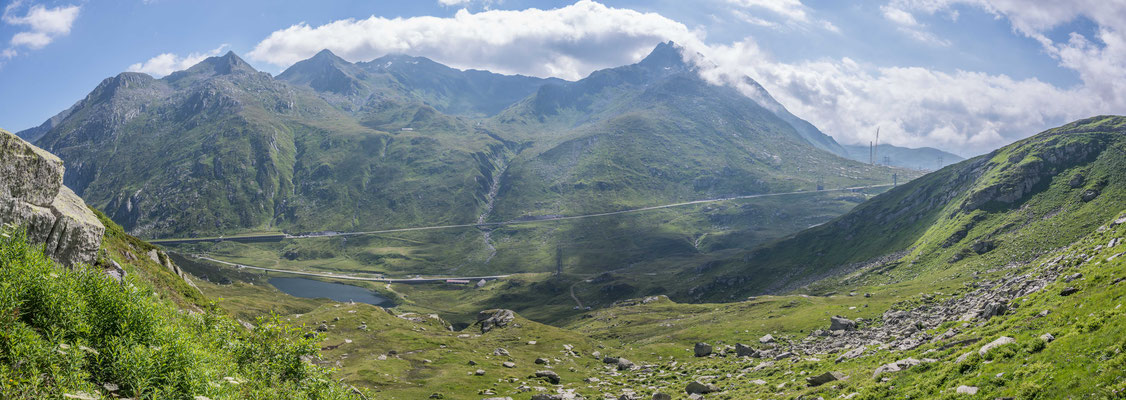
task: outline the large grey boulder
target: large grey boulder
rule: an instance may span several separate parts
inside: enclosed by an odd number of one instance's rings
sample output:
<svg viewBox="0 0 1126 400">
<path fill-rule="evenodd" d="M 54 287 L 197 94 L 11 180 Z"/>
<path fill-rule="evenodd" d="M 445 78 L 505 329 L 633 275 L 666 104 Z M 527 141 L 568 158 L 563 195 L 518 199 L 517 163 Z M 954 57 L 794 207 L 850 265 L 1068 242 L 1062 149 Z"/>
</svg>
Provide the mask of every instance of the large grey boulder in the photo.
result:
<svg viewBox="0 0 1126 400">
<path fill-rule="evenodd" d="M 694 345 L 694 353 L 696 357 L 705 357 L 713 353 L 713 348 L 709 343 L 699 342 Z"/>
<path fill-rule="evenodd" d="M 856 322 L 853 321 L 840 316 L 831 316 L 831 322 L 830 331 L 844 330 L 847 331 L 855 330 L 857 326 Z"/>
<path fill-rule="evenodd" d="M 62 184 L 64 169 L 62 162 L 59 158 L 6 131 L 0 130 L 0 222 L 25 227 L 29 242 L 36 245 L 44 245 L 47 256 L 65 265 L 72 265 L 76 263 L 91 263 L 95 260 L 105 229 L 99 220 L 78 196 Z"/>
</svg>

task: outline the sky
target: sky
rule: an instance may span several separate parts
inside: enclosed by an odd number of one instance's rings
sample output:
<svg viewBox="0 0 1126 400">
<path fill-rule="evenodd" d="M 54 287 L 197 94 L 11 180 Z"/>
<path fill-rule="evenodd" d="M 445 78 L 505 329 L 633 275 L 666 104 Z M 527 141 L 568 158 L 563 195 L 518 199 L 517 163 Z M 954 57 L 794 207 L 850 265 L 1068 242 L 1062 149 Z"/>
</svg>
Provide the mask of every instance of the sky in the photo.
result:
<svg viewBox="0 0 1126 400">
<path fill-rule="evenodd" d="M 275 74 L 325 48 L 350 61 L 367 61 L 392 52 L 428 57 L 451 67 L 576 80 L 595 70 L 637 62 L 659 42 L 674 40 L 711 83 L 736 86 L 752 97 L 763 95 L 741 81 L 745 75 L 754 79 L 789 110 L 845 144 L 868 144 L 878 127 L 881 142 L 913 147 L 931 146 L 965 156 L 977 155 L 1072 120 L 1103 114 L 1126 114 L 1126 0 L 882 0 L 860 1 L 814 0 L 658 0 L 654 1 L 432 0 L 393 1 L 181 0 L 0 0 L 0 127 L 14 132 L 35 126 L 80 100 L 103 79 L 131 70 L 161 76 L 231 50 L 258 69 Z"/>
</svg>

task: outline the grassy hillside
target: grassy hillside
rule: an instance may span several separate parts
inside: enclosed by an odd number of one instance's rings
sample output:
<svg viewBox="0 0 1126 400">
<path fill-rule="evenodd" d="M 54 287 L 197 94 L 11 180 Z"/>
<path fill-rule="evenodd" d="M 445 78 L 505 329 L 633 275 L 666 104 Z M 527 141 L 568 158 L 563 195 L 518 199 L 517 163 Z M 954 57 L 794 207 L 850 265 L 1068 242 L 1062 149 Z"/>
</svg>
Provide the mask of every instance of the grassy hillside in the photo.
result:
<svg viewBox="0 0 1126 400">
<path fill-rule="evenodd" d="M 61 267 L 43 255 L 42 250 L 27 246 L 21 229 L 6 227 L 0 230 L 0 316 L 0 397 L 8 399 L 129 397 L 134 398 L 242 398 L 311 399 L 352 398 L 354 394 L 333 380 L 327 370 L 304 362 L 306 358 L 317 358 L 317 347 L 291 325 L 272 318 L 259 319 L 249 328 L 214 310 L 195 307 L 206 299 L 155 262 L 141 261 L 151 246 L 121 234 L 120 227 L 111 227 L 103 252 L 114 254 L 99 261 L 99 265 L 109 265 L 125 257 L 125 276 L 117 281 L 99 267 L 80 265 L 70 268 Z"/>
<path fill-rule="evenodd" d="M 1126 198 L 1126 154 L 1126 117 L 1097 117 L 1054 128 L 980 157 L 958 163 L 886 192 L 833 221 L 747 253 L 722 265 L 711 284 L 699 290 L 706 299 L 734 298 L 747 294 L 784 291 L 824 277 L 851 272 L 866 263 L 880 263 L 895 280 L 930 269 L 948 268 L 951 263 L 966 260 L 979 264 L 1026 261 L 1077 239 L 1119 211 Z M 792 277 L 780 280 L 761 280 L 753 276 Z"/>
<path fill-rule="evenodd" d="M 1125 117 L 1098 117 L 1050 130 L 982 157 L 952 166 L 870 199 L 842 217 L 751 252 L 750 257 L 800 269 L 772 295 L 742 297 L 757 290 L 752 280 L 726 293 L 721 285 L 716 298 L 740 297 L 728 303 L 685 303 L 696 297 L 670 290 L 672 297 L 652 296 L 656 285 L 700 287 L 736 265 L 718 258 L 685 272 L 683 261 L 674 257 L 603 274 L 522 274 L 479 287 L 387 285 L 367 286 L 399 300 L 390 314 L 370 306 L 306 299 L 273 307 L 275 292 L 247 280 L 223 285 L 200 283 L 205 292 L 241 298 L 223 307 L 281 311 L 308 326 L 323 323 L 327 332 L 318 337 L 327 362 L 340 368 L 349 383 L 376 389 L 383 398 L 414 398 L 436 394 L 453 400 L 498 396 L 524 400 L 536 395 L 575 393 L 587 398 L 649 397 L 658 392 L 684 399 L 693 381 L 717 391 L 704 398 L 1059 398 L 1076 397 L 1117 398 L 1125 387 L 1122 330 L 1126 328 L 1126 200 L 1123 191 Z M 482 333 L 469 310 L 497 307 L 527 307 L 525 317 L 552 322 L 548 327 L 518 316 L 510 327 Z M 600 305 L 594 310 L 566 313 L 573 296 Z M 833 315 L 855 322 L 855 329 L 829 332 Z M 556 385 L 534 376 L 538 370 L 554 370 L 562 380 Z M 806 380 L 833 371 L 835 380 L 819 386 Z M 713 345 L 712 355 L 693 355 L 697 341 Z M 615 290 L 631 293 L 635 299 L 608 304 Z M 747 345 L 756 356 L 736 356 L 735 344 Z M 633 364 L 604 363 L 605 356 L 626 358 Z M 1004 336 L 1013 341 L 984 348 Z M 755 274 L 778 273 L 766 268 Z M 759 341 L 769 333 L 774 341 Z"/>
</svg>

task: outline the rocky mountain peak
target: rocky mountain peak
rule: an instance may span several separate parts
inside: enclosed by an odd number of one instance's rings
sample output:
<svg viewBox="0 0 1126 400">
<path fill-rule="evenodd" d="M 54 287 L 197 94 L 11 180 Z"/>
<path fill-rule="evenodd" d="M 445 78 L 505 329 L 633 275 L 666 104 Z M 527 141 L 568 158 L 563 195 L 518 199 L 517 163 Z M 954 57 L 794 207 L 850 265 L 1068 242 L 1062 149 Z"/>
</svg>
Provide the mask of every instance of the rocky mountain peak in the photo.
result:
<svg viewBox="0 0 1126 400">
<path fill-rule="evenodd" d="M 671 41 L 660 43 L 650 52 L 650 54 L 640 61 L 637 65 L 650 69 L 677 70 L 683 70 L 688 69 L 689 64 L 685 62 L 683 55 L 684 48 Z"/>
<path fill-rule="evenodd" d="M 259 72 L 232 51 L 229 51 L 222 56 L 218 56 L 210 57 L 183 71 L 179 71 L 169 75 L 166 79 L 173 82 L 181 80 L 187 77 L 205 77 L 225 75 L 246 74 L 258 73 Z"/>
</svg>

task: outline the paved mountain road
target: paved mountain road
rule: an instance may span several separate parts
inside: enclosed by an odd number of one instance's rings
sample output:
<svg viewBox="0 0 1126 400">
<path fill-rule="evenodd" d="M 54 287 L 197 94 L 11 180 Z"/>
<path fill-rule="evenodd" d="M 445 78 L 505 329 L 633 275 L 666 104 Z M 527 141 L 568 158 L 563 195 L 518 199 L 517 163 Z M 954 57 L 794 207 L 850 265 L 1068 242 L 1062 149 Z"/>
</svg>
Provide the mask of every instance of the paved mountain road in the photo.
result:
<svg viewBox="0 0 1126 400">
<path fill-rule="evenodd" d="M 884 184 L 815 191 L 803 191 L 759 194 L 700 200 L 608 212 L 568 216 L 557 216 L 533 219 L 498 222 L 485 222 L 462 224 L 387 229 L 383 230 L 348 232 L 330 232 L 296 235 L 270 235 L 269 238 L 288 239 L 296 239 L 355 236 L 431 230 L 518 225 L 583 219 L 610 216 L 702 204 L 715 202 L 792 195 L 850 191 L 895 186 L 891 184 Z M 214 242 L 227 240 L 223 238 L 182 238 L 178 239 L 168 239 L 150 240 L 151 243 L 162 244 L 175 244 L 210 241 Z M 252 237 L 232 238 L 228 240 L 244 240 L 256 238 Z"/>
</svg>

